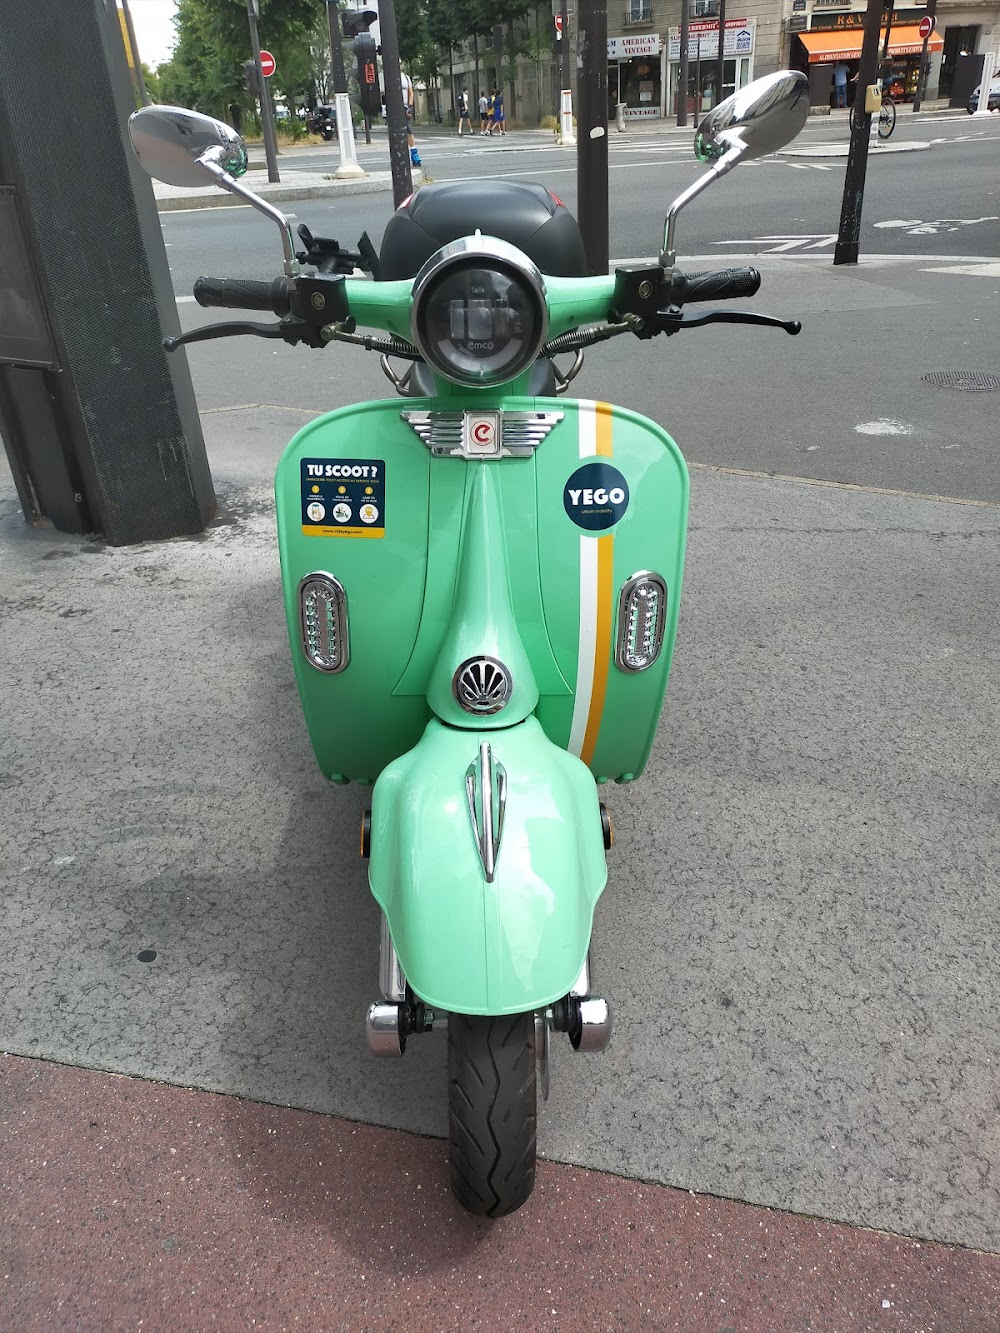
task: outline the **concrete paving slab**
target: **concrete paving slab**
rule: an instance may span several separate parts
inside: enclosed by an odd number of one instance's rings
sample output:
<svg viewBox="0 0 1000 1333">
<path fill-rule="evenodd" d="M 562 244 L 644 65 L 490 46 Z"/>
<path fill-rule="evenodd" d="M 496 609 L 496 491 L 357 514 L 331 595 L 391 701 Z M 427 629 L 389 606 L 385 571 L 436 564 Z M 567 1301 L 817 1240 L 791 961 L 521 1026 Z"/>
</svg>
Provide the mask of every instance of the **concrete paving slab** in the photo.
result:
<svg viewBox="0 0 1000 1333">
<path fill-rule="evenodd" d="M 996 647 L 1000 510 L 703 471 L 695 472 L 687 580 L 672 693 L 647 777 L 607 795 L 620 836 L 594 930 L 596 981 L 616 1006 L 616 1036 L 607 1055 L 588 1061 L 559 1048 L 540 1140 L 547 1156 L 690 1189 L 917 1236 L 1000 1251 L 996 1110 L 999 905 L 996 890 L 1000 673 Z M 22 526 L 7 473 L 0 478 L 3 622 L 0 823 L 6 834 L 0 919 L 7 964 L 0 976 L 0 1047 L 10 1051 L 434 1134 L 444 1131 L 443 1042 L 438 1034 L 412 1044 L 405 1061 L 382 1065 L 367 1058 L 360 1021 L 375 992 L 377 920 L 355 844 L 365 789 L 328 789 L 314 769 L 287 659 L 269 490 L 258 478 L 302 414 L 262 408 L 211 414 L 204 420 L 224 512 L 204 539 L 118 550 Z"/>
<path fill-rule="evenodd" d="M 446 1187 L 443 1146 L 435 1141 L 244 1101 L 9 1057 L 0 1060 L 0 1228 L 0 1300 L 5 1328 L 24 1333 L 70 1328 L 80 1333 L 126 1328 L 175 1333 L 212 1327 L 449 1333 L 481 1330 L 719 1333 L 869 1333 L 995 1333 L 1000 1326 L 1000 1258 L 841 1226 L 543 1162 L 532 1201 L 512 1217 L 490 1224 L 461 1213 Z"/>
</svg>

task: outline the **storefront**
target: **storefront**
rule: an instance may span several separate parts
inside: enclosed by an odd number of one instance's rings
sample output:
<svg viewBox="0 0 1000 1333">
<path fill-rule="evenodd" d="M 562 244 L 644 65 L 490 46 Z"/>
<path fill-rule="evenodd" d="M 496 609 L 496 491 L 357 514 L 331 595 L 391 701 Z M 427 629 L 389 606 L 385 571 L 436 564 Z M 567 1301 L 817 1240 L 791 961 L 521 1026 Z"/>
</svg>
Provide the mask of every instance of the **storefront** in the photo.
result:
<svg viewBox="0 0 1000 1333">
<path fill-rule="evenodd" d="M 809 30 L 798 32 L 793 38 L 790 64 L 808 73 L 810 79 L 811 99 L 814 105 L 829 105 L 833 66 L 840 63 L 847 65 L 849 100 L 853 101 L 856 84 L 851 82 L 858 73 L 865 15 L 860 12 L 834 14 L 812 14 Z M 889 37 L 888 63 L 882 71 L 883 88 L 897 101 L 904 102 L 913 100 L 919 80 L 923 41 L 919 32 L 919 23 L 925 12 L 922 8 L 893 11 Z M 927 43 L 928 57 L 940 53 L 943 47 L 943 38 L 935 31 Z M 881 53 L 885 30 L 883 26 L 879 49 Z"/>
<path fill-rule="evenodd" d="M 719 22 L 715 19 L 689 23 L 688 60 L 688 112 L 695 115 L 708 110 L 717 102 L 715 85 L 717 69 Z M 755 46 L 756 19 L 734 18 L 725 21 L 723 86 L 722 97 L 726 96 L 751 81 Z M 671 27 L 669 31 L 668 51 L 669 89 L 669 115 L 676 115 L 679 108 L 680 27 Z"/>
<path fill-rule="evenodd" d="M 616 104 L 625 103 L 627 119 L 659 118 L 663 113 L 662 91 L 663 85 L 662 37 L 656 33 L 633 36 L 610 37 L 607 42 L 608 66 L 609 118 L 614 116 Z"/>
</svg>

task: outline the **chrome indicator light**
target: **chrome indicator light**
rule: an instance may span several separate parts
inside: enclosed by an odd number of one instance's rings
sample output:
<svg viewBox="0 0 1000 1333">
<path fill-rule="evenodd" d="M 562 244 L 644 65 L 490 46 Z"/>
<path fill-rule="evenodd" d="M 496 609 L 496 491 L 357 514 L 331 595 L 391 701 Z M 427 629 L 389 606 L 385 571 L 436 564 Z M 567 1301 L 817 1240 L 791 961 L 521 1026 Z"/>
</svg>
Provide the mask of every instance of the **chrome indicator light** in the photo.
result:
<svg viewBox="0 0 1000 1333">
<path fill-rule="evenodd" d="M 632 673 L 645 670 L 654 664 L 662 649 L 667 607 L 667 586 L 661 575 L 651 571 L 640 571 L 629 578 L 622 587 L 619 599 L 615 660 L 619 670 Z"/>
<path fill-rule="evenodd" d="M 340 582 L 327 573 L 314 572 L 301 579 L 298 590 L 300 630 L 302 647 L 307 659 L 316 669 L 328 673 L 338 673 L 347 667 L 350 657 L 346 592 Z"/>
</svg>

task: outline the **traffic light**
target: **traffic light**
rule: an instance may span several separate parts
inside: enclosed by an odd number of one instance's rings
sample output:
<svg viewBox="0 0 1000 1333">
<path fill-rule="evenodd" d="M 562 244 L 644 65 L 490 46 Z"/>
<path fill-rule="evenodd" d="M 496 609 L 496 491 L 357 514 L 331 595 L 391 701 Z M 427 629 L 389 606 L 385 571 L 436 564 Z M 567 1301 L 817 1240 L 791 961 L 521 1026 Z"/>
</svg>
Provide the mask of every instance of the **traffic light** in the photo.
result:
<svg viewBox="0 0 1000 1333">
<path fill-rule="evenodd" d="M 355 37 L 352 46 L 357 59 L 357 74 L 360 90 L 360 105 L 363 112 L 369 119 L 378 118 L 381 114 L 382 99 L 379 85 L 377 61 L 377 51 L 374 39 L 366 32 Z M 362 11 L 364 15 L 372 11 Z"/>
<path fill-rule="evenodd" d="M 377 21 L 378 17 L 377 11 L 368 9 L 362 10 L 349 10 L 341 12 L 341 21 L 343 34 L 346 39 L 356 38 L 361 34 L 367 32 L 373 22 Z"/>
<path fill-rule="evenodd" d="M 252 97 L 259 98 L 261 94 L 257 65 L 255 60 L 242 61 L 242 66 L 244 78 L 244 85 L 247 92 Z"/>
</svg>

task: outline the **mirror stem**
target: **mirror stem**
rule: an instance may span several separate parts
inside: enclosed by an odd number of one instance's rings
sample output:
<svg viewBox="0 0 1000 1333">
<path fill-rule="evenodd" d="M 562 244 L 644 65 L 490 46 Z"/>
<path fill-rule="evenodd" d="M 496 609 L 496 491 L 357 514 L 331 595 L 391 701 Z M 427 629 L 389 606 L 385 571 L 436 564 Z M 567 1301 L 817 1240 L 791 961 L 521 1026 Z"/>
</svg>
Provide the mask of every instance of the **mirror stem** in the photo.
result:
<svg viewBox="0 0 1000 1333">
<path fill-rule="evenodd" d="M 221 187 L 243 199 L 279 225 L 284 256 L 284 272 L 290 286 L 301 271 L 295 257 L 294 242 L 290 223 L 284 215 L 265 200 L 255 194 L 226 172 L 216 158 L 223 150 L 213 148 L 197 159 L 198 163 Z"/>
<path fill-rule="evenodd" d="M 659 258 L 659 264 L 668 271 L 676 265 L 676 255 L 674 244 L 674 238 L 677 216 L 685 206 L 718 179 L 729 172 L 735 166 L 748 150 L 749 145 L 734 138 L 724 155 L 715 162 L 712 167 L 694 181 L 692 185 L 675 199 L 670 206 L 665 221 L 663 249 Z"/>
</svg>

